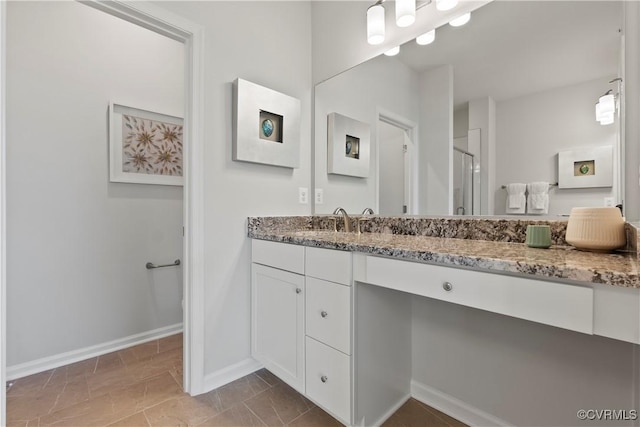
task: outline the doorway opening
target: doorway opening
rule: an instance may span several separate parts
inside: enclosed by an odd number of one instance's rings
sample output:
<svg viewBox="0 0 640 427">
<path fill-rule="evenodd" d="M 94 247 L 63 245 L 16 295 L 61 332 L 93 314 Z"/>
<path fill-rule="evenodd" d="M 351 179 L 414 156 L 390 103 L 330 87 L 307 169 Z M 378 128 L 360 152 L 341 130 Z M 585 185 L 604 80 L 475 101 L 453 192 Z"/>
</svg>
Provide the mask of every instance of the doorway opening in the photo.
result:
<svg viewBox="0 0 640 427">
<path fill-rule="evenodd" d="M 415 125 L 403 119 L 388 113 L 379 114 L 377 130 L 378 176 L 378 211 L 379 215 L 398 216 L 412 214 L 414 207 L 412 190 L 413 186 L 413 156 L 414 150 L 413 137 L 415 133 Z"/>
<path fill-rule="evenodd" d="M 201 27 L 190 22 L 159 7 L 144 3 L 94 2 L 81 2 L 99 10 L 184 44 L 184 81 L 184 175 L 185 181 L 182 207 L 184 230 L 179 230 L 180 235 L 184 234 L 182 245 L 182 281 L 184 288 L 184 310 L 182 318 L 184 326 L 184 390 L 194 395 L 203 392 L 204 362 L 204 328 L 203 279 L 204 273 L 203 250 L 203 207 L 204 203 L 202 151 L 203 119 L 203 105 L 201 93 L 203 70 L 203 31 Z M 0 176 L 0 198 L 5 199 L 6 170 L 3 166 Z M 7 113 L 5 106 L 7 94 L 2 90 L 2 123 L 6 121 Z M 6 358 L 2 357 L 1 380 L 6 381 Z M 0 423 L 5 424 L 5 394 L 3 393 L 1 417 Z M 4 249 L 7 241 L 6 228 L 2 228 L 0 239 Z M 6 280 L 2 274 L 2 304 L 5 304 Z M 7 12 L 3 4 L 2 28 L 6 28 Z M 0 214 L 3 224 L 6 219 L 6 204 L 3 204 Z M 6 335 L 3 327 L 2 334 L 2 352 L 6 351 Z M 7 137 L 3 131 L 1 150 L 5 151 Z M 6 66 L 3 60 L 1 76 L 4 81 L 6 74 Z M 71 215 L 80 215 L 80 211 L 70 206 Z M 6 45 L 2 43 L 2 58 L 6 55 Z M 87 308 L 80 306 L 79 310 L 91 315 Z M 67 271 L 72 274 L 74 270 L 70 262 Z M 114 313 L 113 322 L 122 320 Z M 75 161 L 89 161 L 78 156 Z M 109 181 L 107 176 L 102 176 L 98 179 Z M 1 269 L 6 272 L 6 260 Z M 67 296 L 73 298 L 75 293 L 69 292 Z M 3 310 L 3 324 L 7 321 Z M 106 107 L 102 119 L 106 120 Z M 62 70 L 46 70 L 53 73 Z M 67 316 L 73 313 L 60 313 Z M 75 159 L 71 158 L 71 166 Z M 76 36 L 79 41 L 82 36 Z"/>
</svg>

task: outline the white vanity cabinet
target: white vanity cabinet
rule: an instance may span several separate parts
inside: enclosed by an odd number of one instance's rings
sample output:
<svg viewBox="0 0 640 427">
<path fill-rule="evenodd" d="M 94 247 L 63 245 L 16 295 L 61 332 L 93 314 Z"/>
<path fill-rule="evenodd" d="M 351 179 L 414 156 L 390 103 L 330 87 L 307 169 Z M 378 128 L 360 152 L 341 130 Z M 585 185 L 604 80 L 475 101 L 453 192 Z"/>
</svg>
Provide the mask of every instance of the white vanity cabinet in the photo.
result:
<svg viewBox="0 0 640 427">
<path fill-rule="evenodd" d="M 252 304 L 251 341 L 252 356 L 278 377 L 298 391 L 304 394 L 304 311 L 305 279 L 303 275 L 304 267 L 304 247 L 257 240 L 253 240 L 252 249 L 252 287 L 251 300 Z"/>
<path fill-rule="evenodd" d="M 306 396 L 346 425 L 352 425 L 353 390 L 352 367 L 352 254 L 348 252 L 294 245 L 253 239 L 252 247 L 252 356 L 278 377 Z"/>
</svg>

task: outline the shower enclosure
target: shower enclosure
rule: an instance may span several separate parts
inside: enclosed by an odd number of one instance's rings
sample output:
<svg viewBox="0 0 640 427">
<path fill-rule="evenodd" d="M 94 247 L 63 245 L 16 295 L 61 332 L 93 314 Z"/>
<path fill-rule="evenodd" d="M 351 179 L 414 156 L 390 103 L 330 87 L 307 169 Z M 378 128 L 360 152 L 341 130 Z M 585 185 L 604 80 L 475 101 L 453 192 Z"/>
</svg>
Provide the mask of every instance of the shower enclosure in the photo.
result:
<svg viewBox="0 0 640 427">
<path fill-rule="evenodd" d="M 474 211 L 473 207 L 474 195 L 474 155 L 458 147 L 454 147 L 453 156 L 453 213 L 456 215 L 472 215 Z"/>
</svg>

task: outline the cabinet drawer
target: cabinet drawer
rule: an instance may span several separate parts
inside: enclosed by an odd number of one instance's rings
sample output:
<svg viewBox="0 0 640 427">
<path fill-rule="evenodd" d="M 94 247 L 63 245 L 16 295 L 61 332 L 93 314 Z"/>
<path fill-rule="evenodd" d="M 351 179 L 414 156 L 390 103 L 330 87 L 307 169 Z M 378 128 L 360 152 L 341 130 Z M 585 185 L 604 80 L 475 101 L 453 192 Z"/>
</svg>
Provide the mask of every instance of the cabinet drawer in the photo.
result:
<svg viewBox="0 0 640 427">
<path fill-rule="evenodd" d="M 304 274 L 304 247 L 297 245 L 253 239 L 252 242 L 252 262 L 273 267 L 284 270 L 300 274 Z"/>
<path fill-rule="evenodd" d="M 306 341 L 306 394 L 313 401 L 347 425 L 351 425 L 351 394 L 350 377 L 351 373 L 350 364 L 350 357 L 307 336 Z"/>
<path fill-rule="evenodd" d="M 305 267 L 306 275 L 313 277 L 347 285 L 351 284 L 351 252 L 328 249 L 307 247 L 306 252 Z"/>
<path fill-rule="evenodd" d="M 351 323 L 351 287 L 309 277 L 306 280 L 306 334 L 311 337 L 345 353 L 351 354 L 351 341 L 350 337 Z"/>
<path fill-rule="evenodd" d="M 488 273 L 368 256 L 366 260 L 364 275 L 359 274 L 358 280 L 385 287 L 519 318 L 585 333 L 593 334 L 593 288 L 497 274 Z"/>
</svg>

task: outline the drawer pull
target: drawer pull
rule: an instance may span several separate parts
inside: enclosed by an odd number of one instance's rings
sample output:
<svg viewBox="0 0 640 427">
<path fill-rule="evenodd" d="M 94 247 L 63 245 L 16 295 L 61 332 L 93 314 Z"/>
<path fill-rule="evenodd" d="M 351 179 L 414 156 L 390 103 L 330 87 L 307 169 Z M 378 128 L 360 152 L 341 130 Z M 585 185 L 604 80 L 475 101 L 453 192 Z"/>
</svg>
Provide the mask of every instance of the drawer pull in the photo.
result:
<svg viewBox="0 0 640 427">
<path fill-rule="evenodd" d="M 451 283 L 449 282 L 444 282 L 442 286 L 444 290 L 448 292 L 452 291 L 453 287 Z"/>
<path fill-rule="evenodd" d="M 321 382 L 326 383 L 328 381 L 328 377 L 324 375 L 320 377 L 321 381 Z"/>
<path fill-rule="evenodd" d="M 301 288 L 296 288 L 296 290 L 295 290 L 297 294 L 300 294 L 302 292 Z"/>
<path fill-rule="evenodd" d="M 321 310 L 321 317 L 325 318 L 329 315 L 328 314 L 327 312 L 323 310 L 322 312 Z"/>
</svg>

